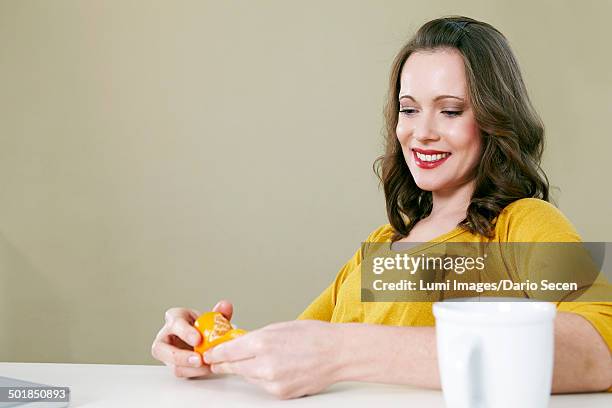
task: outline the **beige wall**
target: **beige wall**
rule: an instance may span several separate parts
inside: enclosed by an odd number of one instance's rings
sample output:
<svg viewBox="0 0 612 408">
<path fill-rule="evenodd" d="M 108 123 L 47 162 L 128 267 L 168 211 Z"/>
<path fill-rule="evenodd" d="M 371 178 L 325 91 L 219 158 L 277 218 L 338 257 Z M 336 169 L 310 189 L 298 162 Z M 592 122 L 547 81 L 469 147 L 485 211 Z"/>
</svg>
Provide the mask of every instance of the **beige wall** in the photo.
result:
<svg viewBox="0 0 612 408">
<path fill-rule="evenodd" d="M 331 280 L 369 232 L 386 221 L 383 196 L 371 171 L 371 162 L 381 151 L 382 105 L 390 62 L 401 44 L 423 21 L 454 12 L 490 22 L 506 34 L 519 58 L 531 95 L 547 126 L 547 149 L 544 167 L 557 187 L 557 202 L 587 240 L 611 240 L 612 218 L 610 171 L 612 92 L 610 2 L 518 2 L 308 1 L 0 1 L 0 13 L 0 360 L 120 363 L 153 363 L 148 349 L 166 308 L 179 304 L 207 310 L 222 296 L 236 302 L 235 322 L 249 330 L 273 321 L 294 318 Z"/>
</svg>

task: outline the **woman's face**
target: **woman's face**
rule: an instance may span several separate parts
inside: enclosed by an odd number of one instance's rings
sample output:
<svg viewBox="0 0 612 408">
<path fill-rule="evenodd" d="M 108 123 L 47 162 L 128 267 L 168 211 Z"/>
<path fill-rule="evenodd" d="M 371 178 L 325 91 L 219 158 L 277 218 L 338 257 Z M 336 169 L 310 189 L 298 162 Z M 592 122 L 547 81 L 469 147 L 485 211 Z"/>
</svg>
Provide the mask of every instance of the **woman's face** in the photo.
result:
<svg viewBox="0 0 612 408">
<path fill-rule="evenodd" d="M 460 53 L 452 48 L 430 52 L 417 52 L 410 55 L 403 67 L 400 78 L 401 86 L 399 94 L 399 115 L 396 133 L 409 169 L 418 187 L 423 190 L 444 193 L 450 193 L 473 178 L 473 170 L 480 159 L 481 143 L 480 132 L 470 105 L 463 61 Z"/>
</svg>

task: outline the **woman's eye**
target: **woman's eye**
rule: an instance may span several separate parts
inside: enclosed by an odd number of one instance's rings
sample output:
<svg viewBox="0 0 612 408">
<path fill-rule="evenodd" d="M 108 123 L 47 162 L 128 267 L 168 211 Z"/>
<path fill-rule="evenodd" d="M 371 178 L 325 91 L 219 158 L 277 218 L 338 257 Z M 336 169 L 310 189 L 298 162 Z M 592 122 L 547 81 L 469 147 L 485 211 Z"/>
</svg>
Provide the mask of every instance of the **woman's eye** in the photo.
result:
<svg viewBox="0 0 612 408">
<path fill-rule="evenodd" d="M 459 116 L 464 112 L 462 111 L 452 111 L 446 110 L 441 112 L 443 113 L 443 114 L 450 117 L 455 117 Z M 406 115 L 411 115 L 415 113 L 417 109 L 411 108 L 402 108 L 398 111 Z"/>
<path fill-rule="evenodd" d="M 462 111 L 444 111 L 441 113 L 443 113 L 448 116 L 453 117 L 460 116 L 462 113 Z"/>
<path fill-rule="evenodd" d="M 415 109 L 411 108 L 402 108 L 401 110 L 400 108 L 400 113 L 403 113 L 407 115 L 413 114 L 415 111 Z"/>
</svg>

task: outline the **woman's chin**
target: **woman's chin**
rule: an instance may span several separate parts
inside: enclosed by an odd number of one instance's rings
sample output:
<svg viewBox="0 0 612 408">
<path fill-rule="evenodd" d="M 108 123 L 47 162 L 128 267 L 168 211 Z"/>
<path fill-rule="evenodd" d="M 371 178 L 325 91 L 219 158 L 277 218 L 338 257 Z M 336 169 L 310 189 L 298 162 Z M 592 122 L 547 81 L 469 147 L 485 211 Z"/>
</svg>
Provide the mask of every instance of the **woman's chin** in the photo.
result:
<svg viewBox="0 0 612 408">
<path fill-rule="evenodd" d="M 440 187 L 439 183 L 423 181 L 415 181 L 416 184 L 418 188 L 422 190 L 431 192 L 436 190 Z"/>
</svg>

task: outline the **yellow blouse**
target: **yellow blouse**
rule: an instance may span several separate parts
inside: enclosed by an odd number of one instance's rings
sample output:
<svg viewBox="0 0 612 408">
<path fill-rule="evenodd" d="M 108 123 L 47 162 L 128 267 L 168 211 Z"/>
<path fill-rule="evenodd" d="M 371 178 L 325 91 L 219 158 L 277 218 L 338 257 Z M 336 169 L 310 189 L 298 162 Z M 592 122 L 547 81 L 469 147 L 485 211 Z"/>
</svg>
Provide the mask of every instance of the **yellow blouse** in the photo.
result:
<svg viewBox="0 0 612 408">
<path fill-rule="evenodd" d="M 431 302 L 361 302 L 361 267 L 362 256 L 361 247 L 341 269 L 332 283 L 299 315 L 297 319 L 312 319 L 333 322 L 357 322 L 401 326 L 434 326 L 434 319 Z M 545 201 L 533 198 L 524 198 L 516 201 L 505 207 L 496 220 L 494 242 L 581 242 L 580 237 L 571 223 L 556 207 Z M 577 313 L 592 323 L 612 351 L 612 302 L 557 302 L 557 311 Z M 458 227 L 453 230 L 434 239 L 429 242 L 482 242 L 482 237 Z M 365 242 L 390 242 L 394 230 L 389 223 L 378 228 L 369 235 Z"/>
</svg>

